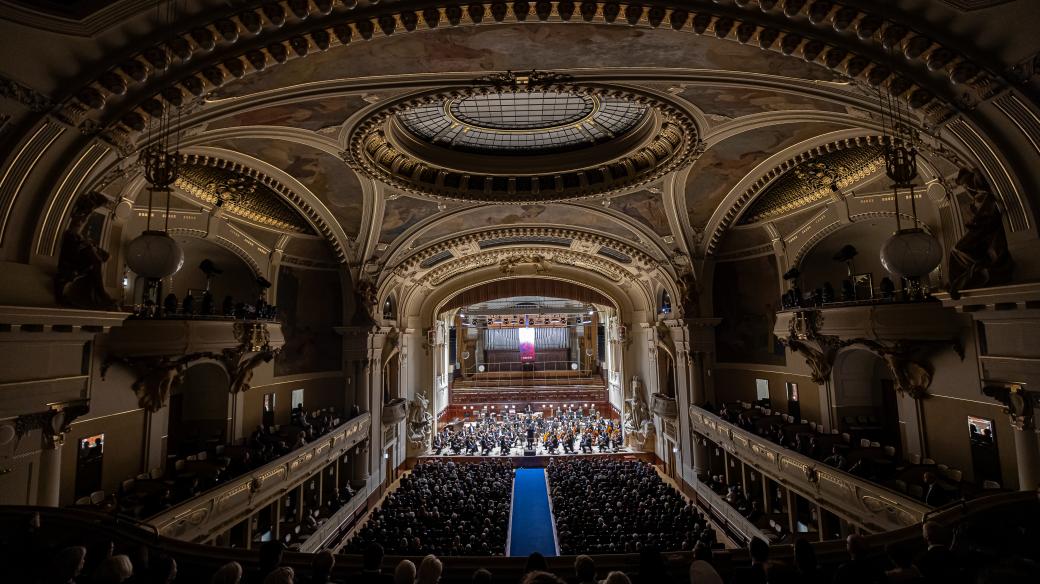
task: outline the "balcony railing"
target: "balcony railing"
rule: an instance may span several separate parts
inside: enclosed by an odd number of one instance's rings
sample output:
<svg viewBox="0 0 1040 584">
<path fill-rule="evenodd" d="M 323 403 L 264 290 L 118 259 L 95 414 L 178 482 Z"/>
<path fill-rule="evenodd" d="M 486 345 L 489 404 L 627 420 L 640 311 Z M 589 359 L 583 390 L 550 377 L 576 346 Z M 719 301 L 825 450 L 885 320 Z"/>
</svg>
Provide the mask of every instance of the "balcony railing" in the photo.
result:
<svg viewBox="0 0 1040 584">
<path fill-rule="evenodd" d="M 887 531 L 920 523 L 930 510 L 928 506 L 904 494 L 870 482 L 768 441 L 761 437 L 746 431 L 701 408 L 690 407 L 690 422 L 693 430 L 711 440 L 730 453 L 774 480 L 790 488 L 805 498 L 816 501 L 833 511 L 840 510 L 842 515 L 874 531 Z"/>
<path fill-rule="evenodd" d="M 349 420 L 332 431 L 311 443 L 234 480 L 230 481 L 148 519 L 146 524 L 156 529 L 159 535 L 187 541 L 203 541 L 213 534 L 225 531 L 255 511 L 271 503 L 290 489 L 296 487 L 369 436 L 371 414 L 367 412 Z"/>
</svg>

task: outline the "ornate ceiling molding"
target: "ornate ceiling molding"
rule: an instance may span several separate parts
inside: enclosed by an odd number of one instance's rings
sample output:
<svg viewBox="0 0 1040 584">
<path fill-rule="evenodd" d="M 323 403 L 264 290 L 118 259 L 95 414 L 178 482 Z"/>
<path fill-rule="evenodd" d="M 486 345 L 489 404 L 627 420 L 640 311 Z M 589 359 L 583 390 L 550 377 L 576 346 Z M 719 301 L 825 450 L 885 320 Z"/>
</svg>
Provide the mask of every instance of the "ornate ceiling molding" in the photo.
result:
<svg viewBox="0 0 1040 584">
<path fill-rule="evenodd" d="M 338 225 L 334 227 L 302 196 L 279 181 L 256 169 L 241 163 L 235 162 L 219 157 L 207 154 L 192 154 L 184 155 L 184 164 L 194 164 L 224 169 L 252 178 L 280 195 L 306 218 L 316 231 L 322 235 L 328 243 L 335 257 L 342 262 L 346 261 L 347 257 L 345 241 L 336 233 L 341 230 Z"/>
<path fill-rule="evenodd" d="M 165 42 L 147 47 L 100 75 L 63 104 L 59 113 L 76 126 L 92 118 L 86 129 L 107 128 L 124 133 L 139 132 L 168 106 L 178 107 L 218 86 L 286 62 L 354 41 L 437 27 L 523 21 L 584 22 L 629 26 L 664 27 L 727 39 L 821 64 L 851 78 L 889 87 L 898 95 L 908 95 L 914 108 L 928 107 L 931 117 L 943 118 L 951 114 L 959 95 L 967 89 L 987 98 L 1004 85 L 996 72 L 986 71 L 986 66 L 936 37 L 938 32 L 916 30 L 896 11 L 875 12 L 829 0 L 761 0 L 722 4 L 711 2 L 681 3 L 668 0 L 650 0 L 644 5 L 605 2 L 477 3 L 464 6 L 445 2 L 421 2 L 415 10 L 397 3 L 359 6 L 353 1 L 336 8 L 330 0 L 312 2 L 284 1 L 219 12 L 210 22 L 183 30 Z"/>
<path fill-rule="evenodd" d="M 594 272 L 618 285 L 624 280 L 633 278 L 632 274 L 608 259 L 566 249 L 558 249 L 530 246 L 519 249 L 500 249 L 485 251 L 452 260 L 433 269 L 419 279 L 418 284 L 438 287 L 453 277 L 471 270 L 497 265 L 503 274 L 509 276 L 525 271 L 537 276 L 547 275 L 551 273 L 553 264 L 571 266 Z"/>
<path fill-rule="evenodd" d="M 825 154 L 851 148 L 865 147 L 878 144 L 879 136 L 868 135 L 841 139 L 816 146 L 791 157 L 763 173 L 730 204 L 725 206 L 725 213 L 713 227 L 705 242 L 705 255 L 715 254 L 726 231 L 737 223 L 744 212 L 758 196 L 779 177 L 803 163 Z"/>
<path fill-rule="evenodd" d="M 455 155 L 453 161 L 428 159 L 426 155 L 413 153 L 414 148 L 393 127 L 395 116 L 401 112 L 429 105 L 441 105 L 446 101 L 493 93 L 494 89 L 477 81 L 467 85 L 439 89 L 390 101 L 351 130 L 344 158 L 357 172 L 406 192 L 446 200 L 519 204 L 576 200 L 620 191 L 649 183 L 688 164 L 697 151 L 699 139 L 696 125 L 685 109 L 646 90 L 568 80 L 563 77 L 538 86 L 540 90 L 557 91 L 580 96 L 602 96 L 646 105 L 650 108 L 653 126 L 631 143 L 626 142 L 628 137 L 619 138 L 626 150 L 615 153 L 613 160 L 600 161 L 577 155 L 566 170 L 538 172 L 516 173 L 517 165 L 508 165 L 509 172 L 462 168 L 457 164 L 467 158 Z M 563 156 L 587 152 L 594 157 L 600 148 L 593 147 Z M 603 148 L 613 146 L 610 140 Z"/>
<path fill-rule="evenodd" d="M 539 227 L 513 227 L 481 231 L 442 241 L 428 246 L 414 253 L 396 265 L 391 271 L 399 275 L 413 274 L 424 270 L 424 263 L 445 253 L 450 253 L 452 258 L 462 258 L 481 253 L 480 242 L 491 240 L 511 238 L 558 238 L 562 240 L 572 240 L 568 248 L 556 248 L 556 252 L 569 250 L 588 255 L 595 254 L 603 245 L 612 248 L 631 258 L 631 264 L 625 265 L 626 269 L 636 268 L 647 271 L 657 270 L 661 265 L 653 258 L 637 248 L 617 239 L 574 229 Z M 520 241 L 514 246 L 513 253 L 517 252 L 515 247 L 537 247 L 537 245 Z"/>
</svg>

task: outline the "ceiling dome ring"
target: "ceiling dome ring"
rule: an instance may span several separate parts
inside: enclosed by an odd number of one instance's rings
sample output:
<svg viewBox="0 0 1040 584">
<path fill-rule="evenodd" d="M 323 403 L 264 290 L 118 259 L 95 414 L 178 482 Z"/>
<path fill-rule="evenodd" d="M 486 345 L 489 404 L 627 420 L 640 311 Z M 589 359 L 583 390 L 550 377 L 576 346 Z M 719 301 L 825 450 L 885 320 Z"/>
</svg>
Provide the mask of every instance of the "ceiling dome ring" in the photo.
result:
<svg viewBox="0 0 1040 584">
<path fill-rule="evenodd" d="M 377 110 L 348 133 L 345 159 L 353 168 L 371 178 L 413 194 L 451 201 L 518 204 L 570 201 L 604 195 L 645 184 L 689 164 L 700 142 L 698 128 L 692 116 L 676 103 L 645 90 L 592 83 L 568 82 L 511 87 L 463 86 L 405 96 Z"/>
</svg>

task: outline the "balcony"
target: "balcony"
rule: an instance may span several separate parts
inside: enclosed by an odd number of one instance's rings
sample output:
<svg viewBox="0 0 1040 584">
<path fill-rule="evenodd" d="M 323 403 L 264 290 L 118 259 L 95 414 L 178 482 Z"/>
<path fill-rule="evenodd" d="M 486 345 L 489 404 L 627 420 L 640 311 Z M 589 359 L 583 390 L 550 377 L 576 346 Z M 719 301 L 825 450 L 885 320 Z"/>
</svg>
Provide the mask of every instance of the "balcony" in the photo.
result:
<svg viewBox="0 0 1040 584">
<path fill-rule="evenodd" d="M 235 320 L 159 319 L 131 319 L 125 321 L 123 326 L 112 331 L 107 343 L 110 353 L 120 358 L 138 358 L 220 354 L 226 349 L 244 348 L 248 351 L 258 351 L 268 348 L 274 350 L 280 349 L 285 342 L 280 323 L 268 321 Z"/>
<path fill-rule="evenodd" d="M 675 398 L 660 393 L 656 393 L 651 396 L 651 411 L 656 415 L 669 420 L 675 420 L 678 416 L 678 406 Z"/>
<path fill-rule="evenodd" d="M 889 303 L 853 304 L 789 310 L 778 312 L 773 333 L 779 337 L 787 337 L 799 331 L 809 320 L 818 334 L 836 337 L 842 340 L 862 339 L 873 341 L 897 341 L 901 340 L 944 341 L 956 339 L 958 326 L 953 311 L 946 310 L 940 302 L 893 302 Z"/>
<path fill-rule="evenodd" d="M 289 490 L 296 487 L 368 437 L 371 420 L 370 413 L 364 413 L 341 425 L 330 433 L 307 445 L 245 475 L 214 488 L 148 519 L 145 523 L 155 529 L 162 536 L 187 541 L 203 541 L 216 534 L 227 530 L 257 510 L 269 505 Z M 349 505 L 356 505 L 359 497 L 354 497 Z"/>
<path fill-rule="evenodd" d="M 817 460 L 782 447 L 744 430 L 701 408 L 690 407 L 690 421 L 692 430 L 704 436 L 771 479 L 792 489 L 807 499 L 814 500 L 831 509 L 840 509 L 854 521 L 879 532 L 897 529 L 920 523 L 931 509 L 927 505 L 904 494 L 870 482 L 827 465 Z"/>
<path fill-rule="evenodd" d="M 406 417 L 408 404 L 404 398 L 396 398 L 382 405 L 381 420 L 384 425 L 393 425 L 399 423 Z"/>
</svg>

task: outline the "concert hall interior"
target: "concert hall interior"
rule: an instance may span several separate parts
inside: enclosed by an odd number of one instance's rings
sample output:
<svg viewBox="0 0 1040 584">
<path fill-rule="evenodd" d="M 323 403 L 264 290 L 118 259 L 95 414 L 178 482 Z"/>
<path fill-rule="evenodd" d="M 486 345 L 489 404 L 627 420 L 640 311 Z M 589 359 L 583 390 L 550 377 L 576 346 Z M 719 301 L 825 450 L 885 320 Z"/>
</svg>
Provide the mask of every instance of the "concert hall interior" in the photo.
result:
<svg viewBox="0 0 1040 584">
<path fill-rule="evenodd" d="M 0 0 L 0 580 L 19 584 L 212 583 L 784 584 L 1014 584 L 1040 580 L 1040 211 L 1040 0 Z"/>
</svg>

